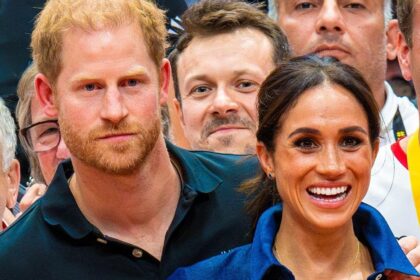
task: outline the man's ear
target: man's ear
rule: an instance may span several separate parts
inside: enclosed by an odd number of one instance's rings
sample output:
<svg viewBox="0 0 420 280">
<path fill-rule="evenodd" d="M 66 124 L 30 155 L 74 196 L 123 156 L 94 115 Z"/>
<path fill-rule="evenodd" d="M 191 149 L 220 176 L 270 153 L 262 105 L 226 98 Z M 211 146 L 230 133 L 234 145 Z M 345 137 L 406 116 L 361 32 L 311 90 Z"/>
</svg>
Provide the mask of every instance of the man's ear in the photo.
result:
<svg viewBox="0 0 420 280">
<path fill-rule="evenodd" d="M 410 54 L 411 51 L 402 33 L 398 32 L 397 46 L 398 54 L 398 58 L 402 75 L 408 81 L 412 79 L 411 65 L 411 61 Z"/>
<path fill-rule="evenodd" d="M 171 68 L 168 58 L 167 60 L 166 58 L 162 60 L 159 77 L 160 81 L 160 97 L 159 101 L 161 105 L 163 105 L 167 103 L 169 88 L 170 81 L 171 77 Z"/>
<path fill-rule="evenodd" d="M 394 19 L 389 21 L 387 30 L 386 34 L 387 38 L 387 46 L 386 44 L 387 58 L 388 60 L 392 60 L 396 59 L 397 55 L 397 42 L 398 38 L 399 28 L 398 20 Z"/>
<path fill-rule="evenodd" d="M 53 90 L 51 85 L 47 78 L 44 74 L 39 73 L 35 76 L 34 83 L 35 88 L 36 96 L 45 114 L 50 117 L 57 117 L 58 114 L 56 101 L 54 97 Z"/>
<path fill-rule="evenodd" d="M 261 166 L 263 170 L 267 175 L 270 174 L 274 175 L 274 164 L 273 159 L 271 155 L 268 151 L 265 145 L 261 142 L 257 142 L 256 147 L 256 153 L 259 160 Z"/>
<path fill-rule="evenodd" d="M 20 179 L 20 165 L 18 161 L 19 160 L 14 159 L 11 164 L 8 171 L 7 172 L 7 177 L 8 189 L 6 205 L 9 208 L 13 208 L 16 203 L 18 194 Z"/>
</svg>

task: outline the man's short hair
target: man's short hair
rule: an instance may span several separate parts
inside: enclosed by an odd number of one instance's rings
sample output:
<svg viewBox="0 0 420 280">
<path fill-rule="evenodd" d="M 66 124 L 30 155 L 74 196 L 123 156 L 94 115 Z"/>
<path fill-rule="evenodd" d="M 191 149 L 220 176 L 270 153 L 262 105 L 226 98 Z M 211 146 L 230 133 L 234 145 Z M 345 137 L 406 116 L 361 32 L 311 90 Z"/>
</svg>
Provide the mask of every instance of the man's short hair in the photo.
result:
<svg viewBox="0 0 420 280">
<path fill-rule="evenodd" d="M 181 95 L 179 89 L 177 71 L 177 61 L 179 56 L 189 45 L 192 40 L 196 37 L 209 37 L 221 34 L 225 34 L 243 28 L 253 28 L 263 33 L 271 41 L 273 49 L 273 61 L 275 65 L 289 57 L 289 49 L 286 37 L 276 23 L 272 20 L 260 9 L 261 5 L 245 3 L 246 2 L 231 0 L 203 0 L 189 8 L 182 16 L 182 23 L 185 31 L 180 37 L 174 49 L 169 56 L 172 69 L 175 93 L 177 99 L 181 104 Z"/>
<path fill-rule="evenodd" d="M 272 19 L 277 21 L 278 19 L 278 1 L 283 1 L 281 0 L 268 0 L 268 14 Z M 392 10 L 392 0 L 384 0 L 384 14 L 385 26 L 387 26 L 389 22 L 393 17 Z M 406 0 L 402 0 L 403 2 Z"/>
<path fill-rule="evenodd" d="M 398 0 L 397 3 L 397 15 L 400 29 L 405 38 L 406 41 L 409 48 L 412 48 L 412 40 L 413 24 L 413 20 L 414 0 Z"/>
<path fill-rule="evenodd" d="M 16 144 L 17 140 L 16 135 L 16 129 L 14 121 L 9 110 L 6 106 L 3 100 L 0 97 L 0 142 L 2 161 L 2 171 L 5 172 L 10 168 L 12 162 L 15 157 Z"/>
<path fill-rule="evenodd" d="M 67 30 L 73 28 L 80 28 L 84 30 L 99 30 L 105 27 L 115 28 L 124 24 L 128 24 L 133 23 L 137 25 L 143 34 L 148 52 L 155 64 L 159 67 L 165 54 L 166 44 L 166 39 L 165 16 L 163 11 L 158 9 L 150 0 L 49 0 L 37 18 L 32 36 L 31 45 L 33 57 L 37 64 L 38 70 L 46 76 L 51 84 L 54 86 L 62 66 L 61 56 L 63 40 L 63 33 Z"/>
<path fill-rule="evenodd" d="M 19 81 L 17 89 L 18 101 L 16 108 L 16 118 L 20 129 L 27 127 L 32 124 L 32 116 L 31 107 L 32 99 L 35 93 L 34 82 L 35 77 L 38 72 L 38 70 L 34 62 L 24 71 Z M 31 175 L 35 180 L 37 182 L 41 182 L 45 183 L 44 177 L 43 177 L 38 158 L 35 152 L 29 146 L 27 142 L 21 134 L 19 133 L 20 142 L 28 158 L 30 166 L 30 171 Z"/>
</svg>

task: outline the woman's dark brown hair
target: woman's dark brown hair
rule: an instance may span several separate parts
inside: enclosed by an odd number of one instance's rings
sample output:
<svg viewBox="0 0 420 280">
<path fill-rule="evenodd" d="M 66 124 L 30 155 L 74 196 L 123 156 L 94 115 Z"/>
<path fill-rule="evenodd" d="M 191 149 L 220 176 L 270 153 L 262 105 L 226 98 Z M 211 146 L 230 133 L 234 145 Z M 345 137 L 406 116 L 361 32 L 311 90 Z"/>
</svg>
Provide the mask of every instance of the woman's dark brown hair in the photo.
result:
<svg viewBox="0 0 420 280">
<path fill-rule="evenodd" d="M 264 144 L 269 153 L 275 153 L 275 139 L 288 113 L 295 105 L 299 99 L 307 90 L 326 83 L 340 86 L 349 91 L 362 107 L 367 117 L 369 128 L 369 137 L 372 147 L 377 140 L 380 132 L 379 112 L 371 91 L 368 85 L 358 71 L 352 67 L 341 63 L 333 58 L 321 58 L 314 56 L 303 56 L 294 58 L 279 65 L 267 78 L 262 85 L 259 92 L 257 105 L 259 122 L 259 127 L 257 133 L 257 140 Z M 275 202 L 280 200 L 274 181 L 269 179 L 263 172 L 259 177 L 252 180 L 241 186 L 241 190 L 250 195 L 250 199 L 247 205 L 247 208 L 255 222 L 264 210 L 268 208 Z"/>
</svg>

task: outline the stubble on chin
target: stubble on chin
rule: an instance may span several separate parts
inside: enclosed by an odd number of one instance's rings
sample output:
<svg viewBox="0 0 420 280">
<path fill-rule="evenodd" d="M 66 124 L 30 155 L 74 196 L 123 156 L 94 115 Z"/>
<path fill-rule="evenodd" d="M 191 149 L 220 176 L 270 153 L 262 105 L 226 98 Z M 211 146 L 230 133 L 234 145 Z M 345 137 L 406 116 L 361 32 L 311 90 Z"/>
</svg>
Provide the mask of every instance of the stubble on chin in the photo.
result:
<svg viewBox="0 0 420 280">
<path fill-rule="evenodd" d="M 109 174 L 116 175 L 128 175 L 133 173 L 141 167 L 155 146 L 160 133 L 160 121 L 158 119 L 151 122 L 148 130 L 137 123 L 122 122 L 116 125 L 108 124 L 93 129 L 85 136 L 75 127 L 70 122 L 60 121 L 60 129 L 64 140 L 71 154 L 78 159 L 88 165 Z M 99 139 L 102 136 L 111 133 L 124 133 L 133 133 L 133 139 L 122 143 L 109 143 Z"/>
</svg>

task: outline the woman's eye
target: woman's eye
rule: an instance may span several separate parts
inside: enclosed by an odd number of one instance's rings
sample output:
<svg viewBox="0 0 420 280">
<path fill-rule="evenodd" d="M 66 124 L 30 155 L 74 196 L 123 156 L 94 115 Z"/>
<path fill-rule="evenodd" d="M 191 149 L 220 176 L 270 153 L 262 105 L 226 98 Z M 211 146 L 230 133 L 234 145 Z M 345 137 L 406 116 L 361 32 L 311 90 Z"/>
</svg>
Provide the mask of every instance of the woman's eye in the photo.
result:
<svg viewBox="0 0 420 280">
<path fill-rule="evenodd" d="M 346 8 L 355 9 L 363 9 L 365 6 L 360 3 L 351 3 L 347 5 L 346 4 Z"/>
<path fill-rule="evenodd" d="M 314 149 L 318 147 L 317 143 L 311 138 L 303 138 L 294 142 L 294 146 L 295 146 L 301 149 L 308 150 Z"/>
<path fill-rule="evenodd" d="M 312 8 L 315 6 L 311 3 L 307 2 L 304 2 L 299 4 L 296 7 L 297 10 L 302 10 Z"/>
<path fill-rule="evenodd" d="M 342 146 L 351 148 L 359 146 L 362 141 L 359 139 L 355 137 L 345 137 L 342 142 Z"/>
</svg>

